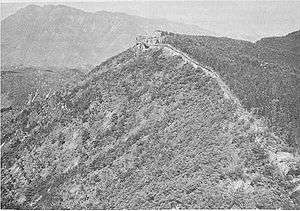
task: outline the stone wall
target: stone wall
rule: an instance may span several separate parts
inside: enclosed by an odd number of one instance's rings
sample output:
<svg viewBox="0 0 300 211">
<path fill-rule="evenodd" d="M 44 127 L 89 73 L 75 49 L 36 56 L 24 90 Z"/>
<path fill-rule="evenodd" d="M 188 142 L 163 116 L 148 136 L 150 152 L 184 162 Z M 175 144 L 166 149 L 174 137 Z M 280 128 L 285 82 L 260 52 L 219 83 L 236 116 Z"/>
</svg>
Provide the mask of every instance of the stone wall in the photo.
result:
<svg viewBox="0 0 300 211">
<path fill-rule="evenodd" d="M 142 35 L 136 37 L 136 44 L 143 44 L 147 46 L 148 47 L 152 45 L 154 45 L 162 42 L 162 38 L 161 33 L 160 31 L 155 31 L 153 34 L 153 35 L 146 36 Z"/>
</svg>

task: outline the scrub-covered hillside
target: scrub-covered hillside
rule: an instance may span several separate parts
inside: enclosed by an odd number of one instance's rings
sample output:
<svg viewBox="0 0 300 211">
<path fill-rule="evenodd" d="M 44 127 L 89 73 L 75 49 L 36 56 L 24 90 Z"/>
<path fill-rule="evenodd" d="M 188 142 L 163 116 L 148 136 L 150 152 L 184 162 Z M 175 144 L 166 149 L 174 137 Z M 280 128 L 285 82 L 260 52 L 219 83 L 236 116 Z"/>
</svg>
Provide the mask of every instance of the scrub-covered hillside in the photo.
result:
<svg viewBox="0 0 300 211">
<path fill-rule="evenodd" d="M 8 123 L 1 126 L 1 185 L 1 208 L 42 209 L 118 209 L 225 208 L 277 208 L 288 209 L 297 208 L 297 193 L 295 189 L 297 185 L 297 160 L 288 150 L 283 141 L 270 133 L 265 124 L 243 109 L 236 98 L 218 78 L 208 75 L 203 69 L 169 48 L 160 46 L 154 46 L 142 51 L 131 48 L 101 64 L 90 73 L 85 80 L 72 88 L 57 92 L 46 100 L 33 102 Z"/>
<path fill-rule="evenodd" d="M 249 111 L 253 110 L 255 114 L 264 117 L 272 131 L 282 138 L 294 148 L 300 149 L 300 138 L 299 133 L 300 125 L 299 112 L 300 100 L 298 87 L 300 70 L 300 57 L 299 53 L 300 39 L 299 30 L 282 37 L 275 37 L 265 38 L 255 43 L 245 41 L 226 38 L 221 38 L 205 36 L 194 36 L 169 33 L 165 33 L 165 37 L 164 42 L 170 44 L 186 53 L 199 62 L 212 67 L 218 72 L 231 89 L 238 97 L 242 103 Z"/>
</svg>

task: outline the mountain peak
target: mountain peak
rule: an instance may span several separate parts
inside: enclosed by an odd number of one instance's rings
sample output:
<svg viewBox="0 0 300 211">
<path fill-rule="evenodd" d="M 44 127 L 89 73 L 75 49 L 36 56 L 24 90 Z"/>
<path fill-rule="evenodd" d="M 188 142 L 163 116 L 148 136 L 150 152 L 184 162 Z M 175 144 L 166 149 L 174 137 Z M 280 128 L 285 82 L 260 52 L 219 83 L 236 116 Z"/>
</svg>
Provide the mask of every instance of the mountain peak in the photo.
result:
<svg viewBox="0 0 300 211">
<path fill-rule="evenodd" d="M 59 4 L 57 5 L 46 5 L 42 7 L 46 10 L 60 10 L 73 12 L 77 11 L 76 12 L 88 13 L 84 11 L 83 10 L 72 7 L 71 7 L 64 5 Z"/>
<path fill-rule="evenodd" d="M 137 35 L 160 29 L 188 34 L 205 34 L 208 32 L 199 27 L 171 22 L 166 20 L 159 20 L 149 19 L 137 16 L 133 16 L 123 13 L 117 13 L 105 11 L 101 11 L 94 13 L 86 12 L 82 10 L 62 5 L 46 5 L 42 7 L 34 5 L 29 5 L 16 13 L 1 21 L 2 37 L 2 43 L 6 43 L 2 47 L 2 64 L 8 65 L 12 64 L 16 65 L 21 64 L 41 66 L 63 66 L 67 67 L 94 66 L 100 63 L 110 57 L 125 50 L 133 44 Z"/>
<path fill-rule="evenodd" d="M 17 13 L 20 13 L 20 11 L 23 15 L 34 14 L 40 13 L 40 15 L 46 16 L 54 11 L 56 12 L 60 12 L 66 14 L 74 12 L 76 13 L 81 12 L 81 13 L 85 13 L 84 11 L 76 8 L 63 5 L 60 4 L 56 5 L 50 4 L 42 6 L 31 4 L 17 11 Z"/>
<path fill-rule="evenodd" d="M 43 7 L 33 4 L 31 4 L 27 6 L 20 10 L 29 10 L 40 9 Z"/>
<path fill-rule="evenodd" d="M 43 7 L 37 5 L 31 4 L 17 11 L 17 13 L 30 13 L 42 10 Z"/>
</svg>

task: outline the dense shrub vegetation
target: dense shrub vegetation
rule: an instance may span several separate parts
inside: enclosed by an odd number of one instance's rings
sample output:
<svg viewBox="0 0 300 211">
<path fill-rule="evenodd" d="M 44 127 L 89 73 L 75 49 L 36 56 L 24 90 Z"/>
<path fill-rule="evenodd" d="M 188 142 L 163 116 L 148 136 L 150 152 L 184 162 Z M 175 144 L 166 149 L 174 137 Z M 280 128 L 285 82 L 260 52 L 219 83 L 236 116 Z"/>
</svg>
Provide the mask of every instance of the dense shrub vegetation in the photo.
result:
<svg viewBox="0 0 300 211">
<path fill-rule="evenodd" d="M 187 63 L 179 56 L 168 55 L 162 48 L 155 48 L 138 53 L 130 49 L 98 66 L 84 81 L 70 89 L 58 91 L 48 99 L 32 102 L 7 123 L 1 124 L 1 185 L 1 208 L 44 209 L 122 209 L 203 208 L 296 208 L 295 200 L 290 195 L 293 185 L 270 159 L 270 150 L 281 151 L 285 149 L 285 144 L 272 137 L 256 119 L 233 102 L 225 97 L 218 83 L 198 69 Z"/>
<path fill-rule="evenodd" d="M 284 37 L 274 38 L 265 38 L 256 43 L 226 38 L 220 38 L 204 36 L 194 36 L 165 33 L 166 37 L 164 41 L 172 45 L 186 53 L 201 63 L 209 66 L 216 70 L 239 98 L 242 102 L 249 110 L 253 109 L 257 115 L 266 118 L 270 126 L 276 134 L 287 141 L 291 146 L 296 147 L 297 143 L 300 140 L 298 132 L 300 127 L 299 110 L 299 90 L 297 90 L 299 82 L 300 55 L 299 53 L 300 37 L 299 30 Z M 298 148 L 300 147 L 300 143 L 298 143 Z"/>
</svg>

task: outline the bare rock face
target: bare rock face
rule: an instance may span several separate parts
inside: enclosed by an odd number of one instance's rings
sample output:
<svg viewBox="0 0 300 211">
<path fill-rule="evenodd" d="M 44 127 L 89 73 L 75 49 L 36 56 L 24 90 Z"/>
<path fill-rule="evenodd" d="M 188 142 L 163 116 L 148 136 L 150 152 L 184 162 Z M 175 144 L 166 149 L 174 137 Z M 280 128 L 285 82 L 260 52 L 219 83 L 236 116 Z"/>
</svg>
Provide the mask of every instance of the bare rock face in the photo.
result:
<svg viewBox="0 0 300 211">
<path fill-rule="evenodd" d="M 280 139 L 273 136 L 263 124 L 233 99 L 234 93 L 224 94 L 224 84 L 219 77 L 210 75 L 179 51 L 175 54 L 164 46 L 152 46 L 137 53 L 133 47 L 108 60 L 97 67 L 80 83 L 72 88 L 56 93 L 45 100 L 32 102 L 8 124 L 2 125 L 1 142 L 1 159 L 2 163 L 1 182 L 2 208 L 43 209 L 163 209 L 236 208 L 291 209 L 297 207 L 296 200 L 290 192 L 296 193 L 292 181 L 297 177 L 294 173 L 289 180 L 284 174 L 287 170 L 281 163 L 289 163 L 292 158 L 285 150 L 285 143 Z"/>
</svg>

